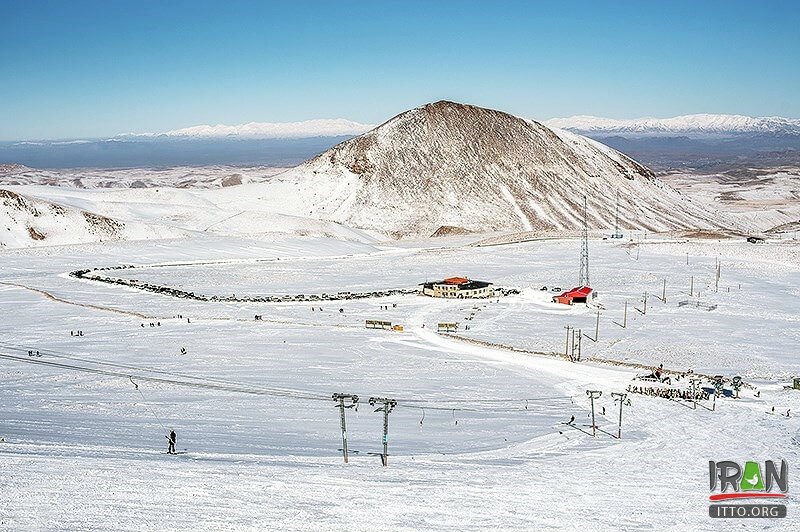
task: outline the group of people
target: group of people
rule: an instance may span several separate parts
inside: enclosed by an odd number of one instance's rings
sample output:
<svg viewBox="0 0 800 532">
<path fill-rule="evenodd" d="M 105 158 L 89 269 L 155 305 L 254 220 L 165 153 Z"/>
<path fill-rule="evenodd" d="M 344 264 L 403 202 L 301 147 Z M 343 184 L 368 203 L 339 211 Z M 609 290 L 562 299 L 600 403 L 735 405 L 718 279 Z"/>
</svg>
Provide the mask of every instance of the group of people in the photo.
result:
<svg viewBox="0 0 800 532">
<path fill-rule="evenodd" d="M 692 390 L 688 390 L 668 388 L 664 388 L 637 386 L 629 385 L 626 392 L 668 399 L 699 400 L 705 400 L 709 399 L 709 395 L 707 391 L 700 390 L 693 393 Z"/>
<path fill-rule="evenodd" d="M 156 322 L 150 322 L 149 325 L 151 327 L 160 327 L 160 321 Z M 141 327 L 143 328 L 145 327 L 145 323 L 141 323 Z M 188 321 L 188 318 L 187 319 Z"/>
<path fill-rule="evenodd" d="M 83 331 L 82 330 L 74 331 L 71 330 L 70 332 L 70 336 L 74 336 L 83 337 L 84 335 Z"/>
<path fill-rule="evenodd" d="M 787 409 L 786 413 L 781 415 L 788 418 L 791 417 L 791 409 Z M 769 413 L 774 415 L 776 413 L 774 405 L 771 409 L 771 410 Z"/>
</svg>

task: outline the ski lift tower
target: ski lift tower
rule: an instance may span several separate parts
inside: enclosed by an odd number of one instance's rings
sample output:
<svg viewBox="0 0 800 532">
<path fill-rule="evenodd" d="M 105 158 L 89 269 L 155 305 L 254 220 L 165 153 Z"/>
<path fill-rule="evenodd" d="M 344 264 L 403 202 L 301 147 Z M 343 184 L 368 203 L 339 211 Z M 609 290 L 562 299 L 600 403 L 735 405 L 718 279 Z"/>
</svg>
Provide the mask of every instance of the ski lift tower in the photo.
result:
<svg viewBox="0 0 800 532">
<path fill-rule="evenodd" d="M 619 194 L 617 190 L 616 198 L 616 202 L 615 225 L 614 232 L 611 236 L 612 239 L 623 239 L 623 234 L 619 230 Z"/>
<path fill-rule="evenodd" d="M 582 237 L 580 261 L 579 282 L 579 287 L 590 286 L 589 275 L 589 260 L 588 239 L 587 216 L 587 200 L 585 195 L 584 198 L 583 221 Z"/>
</svg>

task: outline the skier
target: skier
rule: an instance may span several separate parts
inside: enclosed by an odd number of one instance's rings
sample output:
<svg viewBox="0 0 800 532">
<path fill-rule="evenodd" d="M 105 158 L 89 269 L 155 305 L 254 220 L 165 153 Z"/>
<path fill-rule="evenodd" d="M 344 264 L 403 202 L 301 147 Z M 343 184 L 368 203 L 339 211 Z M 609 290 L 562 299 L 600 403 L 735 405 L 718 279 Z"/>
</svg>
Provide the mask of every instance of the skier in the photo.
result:
<svg viewBox="0 0 800 532">
<path fill-rule="evenodd" d="M 164 436 L 168 439 L 169 443 L 168 450 L 168 454 L 176 454 L 175 446 L 176 442 L 176 434 L 173 428 L 168 436 Z"/>
</svg>

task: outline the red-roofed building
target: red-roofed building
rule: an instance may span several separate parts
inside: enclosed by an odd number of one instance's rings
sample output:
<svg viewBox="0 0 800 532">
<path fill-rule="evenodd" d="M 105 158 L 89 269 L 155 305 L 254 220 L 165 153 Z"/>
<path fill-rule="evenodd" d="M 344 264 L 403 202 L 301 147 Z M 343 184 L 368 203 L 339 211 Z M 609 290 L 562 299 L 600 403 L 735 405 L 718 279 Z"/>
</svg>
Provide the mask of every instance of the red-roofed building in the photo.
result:
<svg viewBox="0 0 800 532">
<path fill-rule="evenodd" d="M 594 297 L 593 289 L 588 286 L 583 286 L 579 287 L 576 287 L 566 291 L 559 295 L 553 297 L 553 302 L 558 303 L 571 305 L 575 303 L 587 303 L 589 299 Z"/>
<path fill-rule="evenodd" d="M 469 282 L 469 279 L 465 277 L 451 277 L 449 278 L 445 278 L 443 281 L 444 284 L 457 285 L 465 284 Z"/>
<path fill-rule="evenodd" d="M 465 277 L 451 277 L 438 281 L 422 283 L 422 294 L 434 297 L 451 298 L 486 298 L 494 296 L 494 291 L 492 283 L 484 281 L 472 280 Z"/>
</svg>

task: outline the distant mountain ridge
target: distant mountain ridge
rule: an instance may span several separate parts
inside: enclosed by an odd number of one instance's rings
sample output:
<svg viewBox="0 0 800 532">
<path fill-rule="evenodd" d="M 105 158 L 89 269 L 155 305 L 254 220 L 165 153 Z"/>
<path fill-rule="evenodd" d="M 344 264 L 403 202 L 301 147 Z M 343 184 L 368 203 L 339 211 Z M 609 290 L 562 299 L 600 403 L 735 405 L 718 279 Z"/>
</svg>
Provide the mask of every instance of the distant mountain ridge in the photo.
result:
<svg viewBox="0 0 800 532">
<path fill-rule="evenodd" d="M 317 119 L 295 122 L 276 123 L 256 122 L 230 126 L 221 124 L 215 125 L 200 125 L 172 130 L 161 134 L 170 137 L 215 138 L 224 137 L 229 138 L 234 137 L 252 139 L 275 139 L 321 137 L 346 136 L 351 136 L 363 133 L 374 127 L 374 125 L 364 124 L 340 118 L 338 119 Z"/>
<path fill-rule="evenodd" d="M 712 136 L 717 137 L 751 135 L 775 135 L 800 136 L 800 119 L 776 117 L 753 117 L 738 115 L 716 114 L 695 114 L 666 118 L 613 119 L 590 116 L 575 116 L 567 118 L 554 118 L 544 122 L 547 126 L 595 136 L 602 134 L 609 135 L 654 136 Z"/>
</svg>

